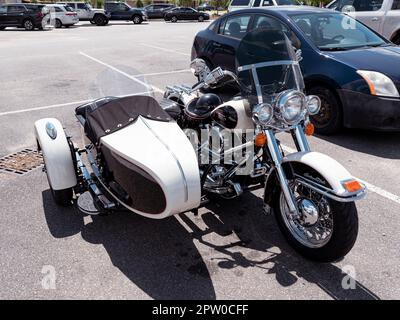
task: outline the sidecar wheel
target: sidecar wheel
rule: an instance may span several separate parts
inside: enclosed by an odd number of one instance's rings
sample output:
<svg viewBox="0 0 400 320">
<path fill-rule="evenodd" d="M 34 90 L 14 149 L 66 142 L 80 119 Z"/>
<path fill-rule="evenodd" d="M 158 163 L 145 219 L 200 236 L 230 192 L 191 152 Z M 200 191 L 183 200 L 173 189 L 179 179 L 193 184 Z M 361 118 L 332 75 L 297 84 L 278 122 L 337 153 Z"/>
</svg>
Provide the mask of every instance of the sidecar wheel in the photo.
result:
<svg viewBox="0 0 400 320">
<path fill-rule="evenodd" d="M 64 206 L 68 206 L 72 205 L 73 193 L 72 187 L 68 189 L 60 190 L 55 190 L 51 189 L 54 200 L 55 201 L 57 205 Z"/>
<path fill-rule="evenodd" d="M 354 202 L 343 203 L 332 200 L 314 192 L 314 196 L 307 197 L 307 192 L 302 193 L 293 188 L 299 187 L 291 184 L 291 188 L 294 193 L 297 203 L 315 207 L 318 213 L 315 217 L 307 213 L 303 213 L 301 219 L 290 219 L 288 207 L 283 192 L 275 192 L 273 207 L 278 226 L 288 242 L 295 250 L 308 259 L 320 262 L 331 262 L 339 260 L 347 254 L 353 247 L 357 237 L 358 231 L 358 216 L 356 207 Z"/>
</svg>

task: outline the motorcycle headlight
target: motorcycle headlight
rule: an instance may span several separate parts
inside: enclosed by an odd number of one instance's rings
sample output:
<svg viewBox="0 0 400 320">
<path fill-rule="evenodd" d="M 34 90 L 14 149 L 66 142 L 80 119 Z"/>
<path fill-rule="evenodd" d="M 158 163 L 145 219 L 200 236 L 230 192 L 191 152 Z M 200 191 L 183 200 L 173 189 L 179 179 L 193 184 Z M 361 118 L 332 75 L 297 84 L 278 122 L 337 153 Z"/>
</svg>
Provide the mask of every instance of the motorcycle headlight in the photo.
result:
<svg viewBox="0 0 400 320">
<path fill-rule="evenodd" d="M 253 109 L 252 116 L 253 120 L 256 124 L 263 125 L 268 125 L 271 121 L 273 117 L 273 109 L 271 105 L 267 103 L 257 104 Z"/>
<path fill-rule="evenodd" d="M 306 106 L 307 110 L 310 115 L 314 115 L 318 113 L 320 109 L 321 105 L 321 102 L 319 97 L 314 95 L 310 95 L 306 97 Z"/>
<path fill-rule="evenodd" d="M 303 114 L 302 112 L 305 102 L 305 97 L 303 93 L 299 91 L 292 90 L 288 91 L 282 93 L 278 98 L 277 105 L 280 111 L 281 116 L 286 123 L 290 125 L 294 124 L 300 120 Z"/>
<path fill-rule="evenodd" d="M 385 96 L 390 97 L 400 97 L 397 89 L 393 82 L 390 78 L 383 74 L 379 72 L 362 70 L 358 70 L 357 72 L 360 76 L 364 78 L 368 85 L 371 93 L 373 95 Z"/>
</svg>

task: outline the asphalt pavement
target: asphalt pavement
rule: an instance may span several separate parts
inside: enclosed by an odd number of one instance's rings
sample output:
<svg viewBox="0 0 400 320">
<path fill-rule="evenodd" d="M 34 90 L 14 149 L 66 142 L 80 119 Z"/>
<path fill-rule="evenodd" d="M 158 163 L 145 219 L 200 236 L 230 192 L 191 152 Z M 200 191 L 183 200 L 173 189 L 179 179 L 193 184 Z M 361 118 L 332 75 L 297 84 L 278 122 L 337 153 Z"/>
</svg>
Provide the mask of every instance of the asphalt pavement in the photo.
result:
<svg viewBox="0 0 400 320">
<path fill-rule="evenodd" d="M 45 174 L 38 168 L 23 175 L 0 172 L 0 298 L 5 299 L 176 299 L 400 299 L 399 211 L 400 207 L 400 134 L 346 130 L 332 137 L 315 136 L 310 139 L 311 149 L 328 154 L 340 162 L 357 177 L 365 181 L 369 188 L 367 198 L 357 203 L 360 227 L 356 245 L 344 259 L 336 263 L 318 264 L 305 260 L 289 247 L 278 230 L 273 216 L 266 216 L 262 210 L 261 191 L 246 194 L 239 199 L 211 204 L 201 209 L 198 216 L 188 213 L 158 221 L 147 219 L 131 213 L 123 212 L 104 217 L 84 215 L 75 208 L 58 208 L 52 200 Z M 73 28 L 30 32 L 14 29 L 0 31 L 0 157 L 34 146 L 33 122 L 44 117 L 55 117 L 61 120 L 67 131 L 78 144 L 81 140 L 80 130 L 74 115 L 74 108 L 88 100 L 111 94 L 151 92 L 159 98 L 166 85 L 196 82 L 189 69 L 191 44 L 196 33 L 209 23 L 183 22 L 174 24 L 156 21 L 139 25 L 122 22 L 99 27 L 84 22 Z M 292 147 L 288 136 L 281 135 L 281 140 L 288 148 Z"/>
</svg>

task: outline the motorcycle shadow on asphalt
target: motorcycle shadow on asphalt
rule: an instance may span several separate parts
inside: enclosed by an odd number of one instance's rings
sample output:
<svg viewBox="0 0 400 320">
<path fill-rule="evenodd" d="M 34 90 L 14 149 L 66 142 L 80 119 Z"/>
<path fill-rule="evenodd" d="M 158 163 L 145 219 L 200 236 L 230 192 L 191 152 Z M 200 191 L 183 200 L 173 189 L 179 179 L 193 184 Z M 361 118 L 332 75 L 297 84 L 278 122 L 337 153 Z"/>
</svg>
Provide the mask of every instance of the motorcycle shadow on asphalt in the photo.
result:
<svg viewBox="0 0 400 320">
<path fill-rule="evenodd" d="M 221 200 L 212 203 L 200 210 L 199 216 L 195 216 L 191 213 L 180 214 L 178 219 L 173 217 L 162 220 L 152 220 L 127 212 L 116 213 L 108 216 L 92 216 L 92 222 L 85 225 L 83 219 L 84 215 L 77 209 L 60 208 L 55 206 L 49 189 L 42 193 L 46 220 L 51 234 L 56 238 L 62 238 L 81 233 L 83 239 L 90 243 L 103 245 L 115 267 L 121 270 L 127 278 L 154 299 L 215 299 L 216 295 L 211 276 L 225 270 L 233 270 L 233 276 L 242 276 L 245 269 L 251 268 L 258 269 L 267 274 L 273 274 L 281 287 L 289 287 L 302 280 L 316 285 L 334 299 L 361 299 L 376 300 L 380 298 L 354 279 L 347 276 L 347 283 L 352 281 L 355 285 L 352 289 L 344 289 L 342 283 L 345 276 L 341 269 L 332 263 L 318 264 L 303 259 L 288 246 L 279 231 L 273 215 L 266 216 L 262 211 L 262 199 L 251 193 L 245 193 L 240 198 L 228 201 Z M 198 241 L 199 245 L 194 245 L 194 239 Z"/>
</svg>

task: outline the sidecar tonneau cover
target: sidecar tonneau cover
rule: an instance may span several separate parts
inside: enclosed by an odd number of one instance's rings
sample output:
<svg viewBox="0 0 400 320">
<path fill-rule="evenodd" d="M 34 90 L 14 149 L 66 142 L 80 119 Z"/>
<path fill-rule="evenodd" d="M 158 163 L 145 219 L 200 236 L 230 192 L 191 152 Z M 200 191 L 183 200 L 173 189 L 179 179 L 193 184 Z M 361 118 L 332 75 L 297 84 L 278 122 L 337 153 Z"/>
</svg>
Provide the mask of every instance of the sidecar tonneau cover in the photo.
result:
<svg viewBox="0 0 400 320">
<path fill-rule="evenodd" d="M 172 118 L 165 112 L 154 98 L 149 96 L 140 96 L 136 95 L 121 98 L 117 98 L 104 103 L 104 101 L 98 105 L 94 102 L 77 108 L 77 112 L 84 113 L 86 118 L 85 131 L 93 143 L 98 143 L 101 137 L 110 134 L 123 128 L 135 121 L 140 116 L 153 120 L 167 122 L 172 121 Z M 83 107 L 84 112 L 81 111 Z"/>
</svg>

